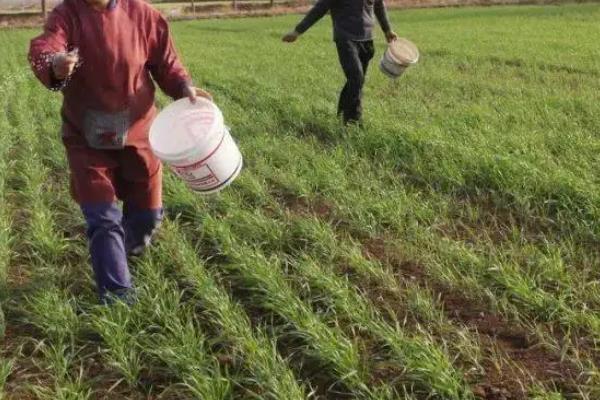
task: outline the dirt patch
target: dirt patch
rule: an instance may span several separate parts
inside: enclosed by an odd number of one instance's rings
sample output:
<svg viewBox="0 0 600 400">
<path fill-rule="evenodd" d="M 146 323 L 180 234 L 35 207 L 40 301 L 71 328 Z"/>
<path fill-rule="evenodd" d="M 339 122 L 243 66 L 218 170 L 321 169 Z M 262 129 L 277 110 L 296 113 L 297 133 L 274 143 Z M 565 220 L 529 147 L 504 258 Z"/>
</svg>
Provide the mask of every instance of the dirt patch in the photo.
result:
<svg viewBox="0 0 600 400">
<path fill-rule="evenodd" d="M 283 205 L 290 213 L 305 216 L 314 216 L 321 219 L 330 220 L 334 218 L 335 205 L 327 200 L 319 198 L 309 200 L 308 198 L 302 197 L 298 197 L 294 195 L 285 193 L 275 194 L 275 195 L 279 203 Z"/>
<path fill-rule="evenodd" d="M 479 335 L 484 352 L 489 356 L 494 348 L 498 349 L 501 355 L 511 362 L 495 365 L 488 359 L 484 364 L 485 374 L 474 385 L 474 392 L 479 398 L 487 400 L 519 400 L 528 398 L 528 394 L 521 384 L 535 381 L 563 388 L 567 394 L 578 380 L 579 371 L 576 366 L 560 359 L 560 355 L 543 348 L 520 326 L 490 311 L 490 306 L 479 299 L 470 299 L 463 293 L 434 281 L 426 273 L 427 268 L 417 262 L 403 258 L 400 250 L 387 238 L 373 238 L 363 242 L 363 253 L 366 257 L 380 262 L 391 269 L 400 281 L 410 279 L 420 286 L 429 289 L 439 301 L 448 320 L 455 324 L 466 327 L 470 331 Z M 377 305 L 398 303 L 398 299 L 391 297 L 389 291 L 381 298 L 381 287 L 366 287 L 362 285 L 368 297 Z"/>
<path fill-rule="evenodd" d="M 406 260 L 401 254 L 401 250 L 391 240 L 380 237 L 375 237 L 362 241 L 362 248 L 363 254 L 367 259 L 379 261 L 384 265 L 390 268 L 397 277 L 424 282 L 428 279 L 426 273 L 426 269 L 418 263 L 411 260 Z"/>
<path fill-rule="evenodd" d="M 528 394 L 520 384 L 534 381 L 541 382 L 550 386 L 568 387 L 577 381 L 578 369 L 573 365 L 560 359 L 560 355 L 552 352 L 542 347 L 521 327 L 501 317 L 490 312 L 488 307 L 478 301 L 467 298 L 461 293 L 446 287 L 436 286 L 434 290 L 439 296 L 440 301 L 449 320 L 467 327 L 471 331 L 478 333 L 482 344 L 482 348 L 488 352 L 495 347 L 514 365 L 504 364 L 496 366 L 487 360 L 485 367 L 486 373 L 481 382 L 475 385 L 476 391 L 484 390 L 486 396 L 481 398 L 490 400 L 495 399 L 518 400 L 528 398 Z"/>
<path fill-rule="evenodd" d="M 13 364 L 11 373 L 7 380 L 4 390 L 6 397 L 10 399 L 28 399 L 38 398 L 33 394 L 28 386 L 34 384 L 46 387 L 52 387 L 52 377 L 50 373 L 39 366 L 40 359 L 36 352 L 36 344 L 32 339 L 41 335 L 34 327 L 14 321 L 18 320 L 14 315 L 10 315 L 7 319 L 7 324 L 5 337 L 2 341 L 2 356 L 7 359 L 12 360 Z"/>
<path fill-rule="evenodd" d="M 82 367 L 85 372 L 85 376 L 88 377 L 88 382 L 93 393 L 93 399 L 112 400 L 123 400 L 130 399 L 132 400 L 153 399 L 158 397 L 142 393 L 142 390 L 138 391 L 129 387 L 118 373 L 107 368 L 107 362 L 98 354 L 91 354 L 83 356 Z M 140 385 L 148 381 L 142 377 L 140 379 Z"/>
<path fill-rule="evenodd" d="M 577 367 L 566 361 L 561 360 L 560 354 L 555 353 L 537 344 L 535 338 L 528 334 L 522 327 L 488 311 L 490 309 L 479 301 L 469 299 L 461 293 L 437 285 L 435 289 L 444 308 L 445 313 L 450 320 L 465 326 L 470 330 L 479 334 L 484 349 L 490 349 L 497 348 L 500 352 L 511 363 L 495 366 L 487 359 L 485 367 L 486 373 L 481 382 L 475 385 L 475 393 L 484 399 L 528 399 L 528 394 L 520 383 L 531 383 L 535 381 L 562 388 L 566 393 L 570 393 L 570 389 L 578 380 L 579 371 Z"/>
<path fill-rule="evenodd" d="M 406 300 L 399 291 L 408 281 L 430 291 L 441 307 L 448 321 L 453 324 L 464 327 L 479 338 L 484 355 L 484 375 L 470 379 L 476 395 L 485 400 L 519 400 L 528 398 L 527 387 L 532 383 L 542 383 L 560 388 L 567 394 L 578 380 L 579 371 L 577 367 L 561 359 L 560 355 L 541 346 L 523 327 L 496 314 L 490 305 L 480 299 L 470 298 L 464 293 L 435 281 L 427 273 L 427 267 L 414 260 L 406 259 L 401 248 L 393 238 L 384 236 L 368 238 L 350 236 L 361 243 L 363 256 L 370 260 L 377 261 L 395 277 L 395 283 L 381 282 L 376 277 L 367 277 L 349 265 L 340 264 L 340 273 L 346 275 L 381 312 L 384 317 L 390 317 L 390 309 L 393 313 L 392 319 L 404 321 L 409 325 L 428 322 L 418 320 L 407 309 Z M 281 204 L 293 214 L 308 215 L 327 220 L 335 220 L 335 206 L 320 199 L 314 200 L 287 195 L 278 197 Z M 504 215 L 496 220 L 493 213 L 484 213 L 493 216 L 489 221 L 484 221 L 486 229 L 497 232 L 496 240 L 504 240 L 510 234 L 514 220 Z M 474 240 L 469 227 L 469 234 L 457 232 Z M 348 235 L 344 228 L 336 225 L 343 235 Z M 497 354 L 508 361 L 500 363 Z"/>
</svg>

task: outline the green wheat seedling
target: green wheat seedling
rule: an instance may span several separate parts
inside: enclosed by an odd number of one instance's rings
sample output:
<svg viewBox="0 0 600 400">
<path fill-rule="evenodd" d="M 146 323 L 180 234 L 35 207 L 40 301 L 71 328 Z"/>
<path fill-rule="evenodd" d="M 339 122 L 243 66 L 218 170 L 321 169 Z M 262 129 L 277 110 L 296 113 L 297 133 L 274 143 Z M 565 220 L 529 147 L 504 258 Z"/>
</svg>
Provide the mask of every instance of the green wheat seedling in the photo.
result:
<svg viewBox="0 0 600 400">
<path fill-rule="evenodd" d="M 204 264 L 198 256 L 195 248 L 188 243 L 177 225 L 167 224 L 163 231 L 163 239 L 158 250 L 164 265 L 173 265 L 180 276 L 188 281 L 193 285 L 195 294 L 200 300 L 207 315 L 211 317 L 214 326 L 231 345 L 236 355 L 242 362 L 244 373 L 239 379 L 238 384 L 245 388 L 257 387 L 255 392 L 248 390 L 248 394 L 255 398 L 277 399 L 281 398 L 292 399 L 305 399 L 304 389 L 298 382 L 284 360 L 278 355 L 275 343 L 268 338 L 261 330 L 253 329 L 248 316 L 238 304 L 233 302 L 208 272 Z"/>
<path fill-rule="evenodd" d="M 267 258 L 254 248 L 234 239 L 223 225 L 211 224 L 208 218 L 203 225 L 215 239 L 220 240 L 224 250 L 224 254 L 231 258 L 230 262 L 220 266 L 231 272 L 231 278 L 238 284 L 250 291 L 251 302 L 282 318 L 288 325 L 286 335 L 303 340 L 307 343 L 306 353 L 315 359 L 320 360 L 331 367 L 340 381 L 367 397 L 375 396 L 366 382 L 366 372 L 363 367 L 358 350 L 355 346 L 334 324 L 329 326 L 298 297 L 280 272 L 280 260 Z"/>
<path fill-rule="evenodd" d="M 182 292 L 177 288 L 175 283 L 165 278 L 162 266 L 153 253 L 148 258 L 137 264 L 138 279 L 144 286 L 138 288 L 138 304 L 135 309 L 136 316 L 146 327 L 142 332 L 131 332 L 137 336 L 141 347 L 148 358 L 156 358 L 164 367 L 164 371 L 155 371 L 159 374 L 174 375 L 196 398 L 209 399 L 226 399 L 231 397 L 231 384 L 226 371 L 222 374 L 217 360 L 210 350 L 205 336 L 201 328 L 194 318 L 194 307 L 183 303 Z"/>
<path fill-rule="evenodd" d="M 119 372 L 127 384 L 131 387 L 136 387 L 139 381 L 143 368 L 143 352 L 136 337 L 128 332 L 140 332 L 147 327 L 142 326 L 128 306 L 122 303 L 118 302 L 111 308 L 98 308 L 92 316 L 90 323 L 94 330 L 101 336 L 106 348 L 103 353 L 104 360 L 115 370 Z"/>
<path fill-rule="evenodd" d="M 5 397 L 4 389 L 7 381 L 13 369 L 13 361 L 2 358 L 0 361 L 0 399 L 4 399 Z"/>
<path fill-rule="evenodd" d="M 447 354 L 441 349 L 434 345 L 432 340 L 425 335 L 421 337 L 410 337 L 404 332 L 399 323 L 393 326 L 384 321 L 372 305 L 345 281 L 310 259 L 292 261 L 293 268 L 300 274 L 307 279 L 310 285 L 320 291 L 325 301 L 330 301 L 339 313 L 352 321 L 359 329 L 368 331 L 372 335 L 383 341 L 389 348 L 392 357 L 396 359 L 403 365 L 408 381 L 412 383 L 417 382 L 423 385 L 428 393 L 437 394 L 443 398 L 470 398 L 459 375 L 454 369 Z"/>
<path fill-rule="evenodd" d="M 12 142 L 9 136 L 3 136 L 0 140 L 0 202 L 4 203 L 0 210 L 0 341 L 4 336 L 6 327 L 3 306 L 7 296 L 7 292 L 6 283 L 12 254 L 11 247 L 13 241 L 11 229 L 12 226 L 10 212 L 5 205 L 8 203 L 8 197 L 7 182 L 8 172 L 12 164 L 8 158 L 11 148 Z"/>
</svg>

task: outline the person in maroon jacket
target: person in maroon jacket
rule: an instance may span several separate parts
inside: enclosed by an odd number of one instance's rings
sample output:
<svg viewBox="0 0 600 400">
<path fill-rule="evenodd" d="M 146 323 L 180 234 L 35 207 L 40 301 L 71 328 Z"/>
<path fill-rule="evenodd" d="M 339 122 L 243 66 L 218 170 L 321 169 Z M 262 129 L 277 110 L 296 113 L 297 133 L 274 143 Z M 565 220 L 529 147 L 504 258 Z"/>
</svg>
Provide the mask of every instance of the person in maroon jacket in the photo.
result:
<svg viewBox="0 0 600 400">
<path fill-rule="evenodd" d="M 150 125 L 156 114 L 154 80 L 166 95 L 176 99 L 188 97 L 194 103 L 197 95 L 210 98 L 208 93 L 193 86 L 190 77 L 177 56 L 166 20 L 158 12 L 142 0 L 65 0 L 50 13 L 42 34 L 31 41 L 29 59 L 36 76 L 47 88 L 63 93 L 62 120 L 63 141 L 71 173 L 71 191 L 86 220 L 91 259 L 100 300 L 108 303 L 116 298 L 131 299 L 132 283 L 128 267 L 128 256 L 139 255 L 149 244 L 153 233 L 163 218 L 161 189 L 162 181 L 161 163 L 151 152 L 148 138 Z M 123 200 L 123 211 L 118 207 L 117 200 Z"/>
</svg>

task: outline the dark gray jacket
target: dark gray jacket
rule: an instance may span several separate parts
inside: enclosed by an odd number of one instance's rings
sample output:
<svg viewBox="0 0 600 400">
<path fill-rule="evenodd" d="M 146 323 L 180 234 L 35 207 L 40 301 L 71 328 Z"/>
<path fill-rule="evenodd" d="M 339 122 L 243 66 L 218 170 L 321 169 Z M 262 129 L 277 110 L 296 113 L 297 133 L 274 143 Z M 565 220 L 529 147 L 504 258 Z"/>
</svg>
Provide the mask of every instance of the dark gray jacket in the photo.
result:
<svg viewBox="0 0 600 400">
<path fill-rule="evenodd" d="M 343 40 L 364 41 L 373 39 L 374 17 L 375 15 L 385 33 L 391 30 L 385 6 L 383 0 L 318 0 L 317 2 L 296 28 L 296 32 L 303 33 L 306 31 L 329 11 L 333 20 L 334 32 L 334 41 Z"/>
</svg>

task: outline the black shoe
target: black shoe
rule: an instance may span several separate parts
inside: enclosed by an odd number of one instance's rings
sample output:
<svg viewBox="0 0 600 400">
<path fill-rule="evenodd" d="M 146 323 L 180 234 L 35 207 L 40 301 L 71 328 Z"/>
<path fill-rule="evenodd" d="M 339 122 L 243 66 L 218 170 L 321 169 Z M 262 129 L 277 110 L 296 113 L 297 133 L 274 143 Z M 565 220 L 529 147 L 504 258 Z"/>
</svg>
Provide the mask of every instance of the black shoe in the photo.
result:
<svg viewBox="0 0 600 400">
<path fill-rule="evenodd" d="M 362 120 L 363 119 L 344 119 L 344 121 L 343 122 L 346 127 L 356 127 L 361 129 L 364 128 L 364 124 Z"/>
</svg>

